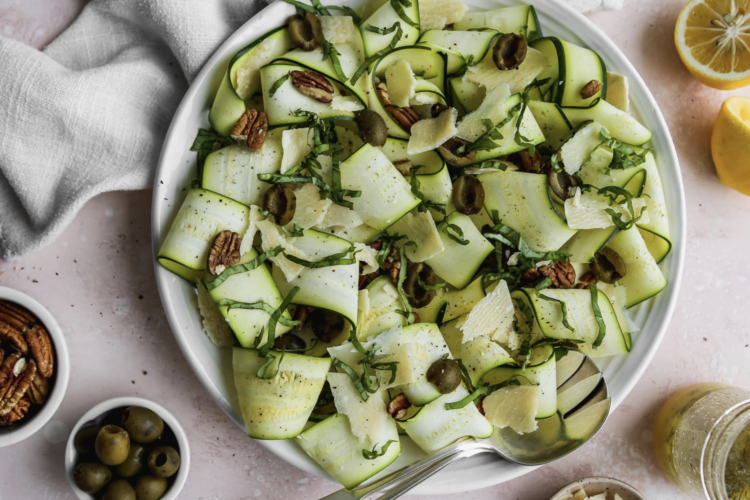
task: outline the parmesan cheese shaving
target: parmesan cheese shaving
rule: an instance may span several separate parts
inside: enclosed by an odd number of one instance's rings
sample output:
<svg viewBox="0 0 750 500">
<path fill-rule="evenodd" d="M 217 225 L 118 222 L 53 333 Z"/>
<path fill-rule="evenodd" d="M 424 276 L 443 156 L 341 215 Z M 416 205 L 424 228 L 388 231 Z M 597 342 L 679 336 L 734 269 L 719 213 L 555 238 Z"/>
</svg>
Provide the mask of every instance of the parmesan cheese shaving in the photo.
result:
<svg viewBox="0 0 750 500">
<path fill-rule="evenodd" d="M 311 150 L 311 145 L 308 139 L 310 128 L 300 128 L 298 129 L 286 130 L 282 132 L 282 137 L 281 142 L 283 150 L 283 154 L 280 172 L 283 174 L 299 164 Z"/>
<path fill-rule="evenodd" d="M 565 215 L 570 228 L 579 230 L 608 228 L 614 225 L 612 218 L 605 210 L 610 209 L 623 215 L 622 220 L 628 223 L 632 218 L 627 203 L 610 205 L 609 200 L 606 196 L 590 191 L 582 192 L 578 186 L 574 196 L 565 200 Z M 647 200 L 643 198 L 635 198 L 632 202 L 636 216 L 641 215 L 640 223 L 648 223 Z"/>
<path fill-rule="evenodd" d="M 204 331 L 212 343 L 220 347 L 230 347 L 234 345 L 236 339 L 231 329 L 216 304 L 210 296 L 202 282 L 199 281 L 197 285 L 198 304 L 200 313 L 203 319 L 202 323 Z"/>
<path fill-rule="evenodd" d="M 322 29 L 324 38 L 329 42 L 333 44 L 337 44 L 352 43 L 360 36 L 359 32 L 350 16 L 318 16 Z"/>
<path fill-rule="evenodd" d="M 275 223 L 268 220 L 256 222 L 258 229 L 261 233 L 262 237 L 262 251 L 266 252 L 280 246 L 289 254 L 305 260 L 313 260 L 309 255 L 294 246 L 285 236 L 280 229 Z M 306 268 L 289 260 L 283 255 L 278 255 L 270 259 L 284 274 L 285 278 L 290 281 L 298 276 Z"/>
<path fill-rule="evenodd" d="M 256 88 L 260 86 L 260 78 L 259 69 L 269 63 L 273 59 L 276 46 L 278 40 L 271 38 L 267 38 L 260 43 L 249 56 L 244 59 L 241 64 L 236 70 L 236 81 L 234 82 L 238 96 L 243 100 L 248 99 Z"/>
<path fill-rule="evenodd" d="M 252 249 L 255 236 L 258 230 L 257 224 L 256 223 L 267 219 L 261 212 L 260 206 L 252 205 L 249 211 L 249 223 L 248 228 L 242 236 L 242 241 L 240 247 L 240 255 L 243 256 Z"/>
<path fill-rule="evenodd" d="M 388 427 L 390 417 L 386 410 L 384 399 L 380 393 L 371 394 L 365 402 L 348 375 L 339 373 L 328 373 L 327 377 L 338 413 L 344 414 L 348 417 L 353 435 L 363 442 L 368 441 L 376 444 L 379 438 Z"/>
<path fill-rule="evenodd" d="M 444 111 L 436 118 L 424 119 L 417 122 L 411 127 L 411 136 L 408 143 L 407 150 L 407 154 L 412 155 L 417 154 L 436 149 L 448 140 L 456 135 L 458 131 L 456 125 L 457 111 L 454 107 Z"/>
<path fill-rule="evenodd" d="M 417 83 L 410 65 L 407 61 L 400 59 L 386 69 L 385 76 L 389 99 L 394 106 L 403 107 L 407 107 L 411 98 L 415 96 Z"/>
<path fill-rule="evenodd" d="M 329 207 L 332 203 L 330 199 L 321 199 L 319 188 L 311 184 L 304 184 L 302 187 L 294 190 L 296 201 L 296 207 L 293 218 L 288 227 L 289 229 L 293 229 L 295 224 L 304 229 L 309 229 L 315 227 L 323 221 Z"/>
<path fill-rule="evenodd" d="M 501 429 L 509 427 L 519 434 L 534 432 L 539 427 L 535 418 L 539 403 L 541 392 L 538 386 L 521 385 L 523 386 L 509 386 L 496 391 L 486 397 L 483 403 L 486 418 L 496 427 Z"/>
<path fill-rule="evenodd" d="M 365 275 L 373 273 L 379 269 L 379 265 L 377 261 L 377 251 L 368 245 L 361 243 L 355 243 L 354 246 L 357 251 L 356 255 L 359 261 L 366 264 L 363 268 L 361 274 Z"/>
<path fill-rule="evenodd" d="M 502 279 L 496 288 L 482 299 L 470 312 L 460 326 L 460 329 L 463 333 L 463 340 L 464 344 L 480 336 L 486 336 L 499 341 L 507 341 L 509 333 L 512 329 L 512 325 L 515 313 L 507 283 Z"/>
<path fill-rule="evenodd" d="M 416 251 L 410 246 L 406 248 L 406 254 L 410 261 L 415 262 L 422 262 L 438 254 L 444 250 L 444 246 L 437 229 L 431 213 L 428 211 L 415 214 L 408 213 L 392 226 L 392 230 L 394 234 L 399 234 L 407 236 L 405 240 L 396 243 L 400 245 L 407 241 L 414 241 L 417 245 Z"/>
<path fill-rule="evenodd" d="M 509 85 L 511 94 L 515 94 L 524 90 L 549 64 L 549 59 L 539 51 L 529 47 L 525 61 L 515 70 L 500 71 L 495 64 L 492 56 L 493 50 L 489 50 L 487 54 L 479 64 L 469 67 L 463 77 L 464 81 L 472 82 L 483 86 L 489 91 L 504 83 Z"/>
<path fill-rule="evenodd" d="M 457 128 L 457 135 L 462 138 L 472 142 L 476 141 L 480 136 L 487 132 L 481 121 L 483 119 L 490 119 L 495 125 L 506 118 L 507 114 L 504 103 L 511 96 L 510 87 L 506 84 L 500 84 L 488 92 L 479 108 L 463 117 Z"/>
<path fill-rule="evenodd" d="M 461 20 L 468 10 L 468 6 L 457 0 L 419 0 L 419 13 L 421 32 L 434 29 L 440 30 L 444 29 L 446 25 L 455 23 Z"/>
<path fill-rule="evenodd" d="M 335 110 L 352 112 L 364 109 L 364 107 L 360 100 L 354 96 L 342 96 L 338 95 L 333 97 L 331 104 L 331 108 Z M 324 16 L 328 18 L 332 16 Z"/>
<path fill-rule="evenodd" d="M 577 173 L 586 161 L 594 162 L 595 158 L 592 156 L 592 152 L 601 143 L 599 135 L 603 127 L 600 123 L 593 122 L 576 131 L 576 134 L 563 144 L 560 150 L 560 157 L 564 164 L 564 170 L 570 175 Z M 601 153 L 605 153 L 604 149 L 600 148 L 593 154 Z M 598 164 L 602 160 L 596 160 Z M 606 166 L 602 164 L 599 168 Z M 609 157 L 611 160 L 611 153 Z"/>
<path fill-rule="evenodd" d="M 322 221 L 317 226 L 321 228 L 340 227 L 347 229 L 357 227 L 363 224 L 363 220 L 360 214 L 353 210 L 336 204 L 331 204 L 328 208 L 326 213 Z"/>
<path fill-rule="evenodd" d="M 609 72 L 607 74 L 607 94 L 606 101 L 622 111 L 629 113 L 629 80 L 624 76 Z"/>
</svg>

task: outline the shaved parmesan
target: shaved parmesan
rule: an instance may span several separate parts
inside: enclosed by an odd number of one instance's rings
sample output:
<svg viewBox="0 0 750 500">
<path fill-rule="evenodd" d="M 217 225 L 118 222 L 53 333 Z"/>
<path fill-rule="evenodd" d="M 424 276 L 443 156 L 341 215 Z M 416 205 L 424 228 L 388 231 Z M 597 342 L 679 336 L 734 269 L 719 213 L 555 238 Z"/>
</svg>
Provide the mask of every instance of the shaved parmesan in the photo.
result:
<svg viewBox="0 0 750 500">
<path fill-rule="evenodd" d="M 565 213 L 569 228 L 575 229 L 601 229 L 610 227 L 614 225 L 612 218 L 605 210 L 610 209 L 623 215 L 622 219 L 625 223 L 632 219 L 627 203 L 610 205 L 609 198 L 603 195 L 589 191 L 582 193 L 578 186 L 574 196 L 565 200 Z M 632 202 L 636 216 L 641 215 L 640 223 L 648 223 L 649 219 L 646 209 L 647 203 L 646 198 L 635 198 Z"/>
<path fill-rule="evenodd" d="M 629 113 L 629 80 L 624 76 L 609 72 L 607 74 L 607 94 L 606 101 L 622 111 Z"/>
<path fill-rule="evenodd" d="M 572 497 L 571 497 L 567 500 L 588 500 L 588 497 L 584 489 L 580 489 L 573 493 Z"/>
<path fill-rule="evenodd" d="M 430 105 L 439 102 L 439 96 L 433 92 L 418 92 L 410 99 L 409 104 L 412 106 L 417 106 L 429 104 Z"/>
<path fill-rule="evenodd" d="M 199 281 L 197 285 L 198 304 L 200 313 L 203 319 L 202 323 L 205 332 L 211 342 L 220 347 L 230 347 L 234 345 L 236 340 L 233 332 L 222 314 L 216 304 L 208 293 L 203 283 Z"/>
<path fill-rule="evenodd" d="M 294 246 L 285 236 L 280 229 L 275 223 L 268 220 L 256 222 L 258 229 L 261 233 L 262 237 L 262 251 L 266 252 L 280 246 L 284 249 L 285 253 L 307 260 L 313 260 L 309 255 Z M 288 282 L 298 276 L 306 268 L 289 260 L 282 254 L 270 259 L 284 274 Z"/>
<path fill-rule="evenodd" d="M 457 111 L 454 107 L 442 112 L 437 118 L 423 119 L 412 125 L 410 137 L 407 148 L 407 154 L 412 155 L 417 154 L 436 149 L 448 140 L 457 134 L 456 122 L 457 116 Z"/>
<path fill-rule="evenodd" d="M 373 273 L 379 269 L 379 265 L 377 261 L 377 251 L 368 245 L 361 243 L 355 243 L 354 246 L 357 251 L 356 255 L 359 261 L 366 264 L 363 268 L 361 274 L 365 275 Z"/>
<path fill-rule="evenodd" d="M 271 62 L 275 55 L 276 46 L 278 42 L 275 38 L 267 38 L 260 43 L 253 51 L 254 52 L 242 60 L 241 64 L 236 70 L 236 81 L 233 82 L 239 97 L 243 100 L 248 99 L 260 84 L 260 79 L 259 68 Z"/>
<path fill-rule="evenodd" d="M 352 368 L 361 377 L 363 365 L 358 362 L 365 357 L 353 346 L 353 344 L 348 341 L 339 346 L 327 348 L 329 355 L 332 359 L 338 359 Z"/>
<path fill-rule="evenodd" d="M 354 96 L 344 96 L 338 95 L 333 97 L 331 104 L 331 108 L 334 110 L 344 111 L 348 111 L 352 112 L 364 109 L 364 106 L 358 98 Z M 326 18 L 330 18 L 332 16 L 325 16 Z"/>
<path fill-rule="evenodd" d="M 524 62 L 515 70 L 499 70 L 493 61 L 493 50 L 489 50 L 487 54 L 479 64 L 469 67 L 463 77 L 464 81 L 471 82 L 484 86 L 488 91 L 504 83 L 509 85 L 511 94 L 515 94 L 524 90 L 549 65 L 549 59 L 539 51 L 529 48 Z"/>
<path fill-rule="evenodd" d="M 462 138 L 472 142 L 476 141 L 480 136 L 488 131 L 482 124 L 482 119 L 488 119 L 497 124 L 506 118 L 507 114 L 504 103 L 511 96 L 510 87 L 506 84 L 500 84 L 488 92 L 479 108 L 464 116 L 457 128 L 457 135 Z"/>
<path fill-rule="evenodd" d="M 605 493 L 601 493 L 588 498 L 587 500 L 607 500 L 607 494 Z"/>
<path fill-rule="evenodd" d="M 610 162 L 612 157 L 612 153 L 602 148 L 597 148 L 601 143 L 599 136 L 603 126 L 593 121 L 576 132 L 575 135 L 565 142 L 560 149 L 560 157 L 564 164 L 564 170 L 570 175 L 577 173 L 582 167 L 584 163 L 593 164 L 594 168 L 605 168 Z"/>
<path fill-rule="evenodd" d="M 366 288 L 359 291 L 358 300 L 358 308 L 357 325 L 361 328 L 365 323 L 367 316 L 370 311 L 369 291 Z"/>
<path fill-rule="evenodd" d="M 327 378 L 334 398 L 334 402 L 338 413 L 343 414 L 348 417 L 353 435 L 362 442 L 367 441 L 377 443 L 381 435 L 388 430 L 390 417 L 387 413 L 384 398 L 379 393 L 371 394 L 365 402 L 348 375 L 339 373 L 328 373 Z"/>
<path fill-rule="evenodd" d="M 315 227 L 323 221 L 329 207 L 332 203 L 330 199 L 321 199 L 319 188 L 311 184 L 304 184 L 302 187 L 294 190 L 296 201 L 296 207 L 293 218 L 288 227 L 290 229 L 294 228 L 295 224 L 304 229 L 309 229 Z"/>
<path fill-rule="evenodd" d="M 415 214 L 408 213 L 398 221 L 391 227 L 391 233 L 396 234 L 405 235 L 406 239 L 396 244 L 402 244 L 407 241 L 413 241 L 418 245 L 416 250 L 410 247 L 406 247 L 406 254 L 410 261 L 415 262 L 422 262 L 438 254 L 445 249 L 430 211 Z"/>
<path fill-rule="evenodd" d="M 283 154 L 282 135 L 282 131 L 277 129 L 278 130 L 271 130 L 267 133 L 266 138 L 261 150 L 262 156 L 262 172 L 278 172 L 281 167 Z"/>
<path fill-rule="evenodd" d="M 310 128 L 298 128 L 300 129 L 283 130 L 281 140 L 283 151 L 283 155 L 280 172 L 283 174 L 299 164 L 311 150 L 311 144 L 308 139 Z"/>
<path fill-rule="evenodd" d="M 509 386 L 496 391 L 486 397 L 483 403 L 486 418 L 496 427 L 501 429 L 509 427 L 519 434 L 534 432 L 539 427 L 535 418 L 539 403 L 541 392 L 538 386 L 523 385 L 519 386 Z"/>
<path fill-rule="evenodd" d="M 333 44 L 353 43 L 360 35 L 359 32 L 350 16 L 327 16 L 318 16 L 323 31 L 323 35 L 326 40 Z"/>
<path fill-rule="evenodd" d="M 499 341 L 507 340 L 515 316 L 514 307 L 507 284 L 504 280 L 501 280 L 496 288 L 482 299 L 465 318 L 459 327 L 463 334 L 463 343 L 466 343 L 480 336 L 486 336 Z"/>
<path fill-rule="evenodd" d="M 255 236 L 258 230 L 257 224 L 256 223 L 267 219 L 267 217 L 261 213 L 260 207 L 252 204 L 249 211 L 249 223 L 248 228 L 242 236 L 242 241 L 240 247 L 240 255 L 243 256 L 252 249 Z"/>
<path fill-rule="evenodd" d="M 414 365 L 419 356 L 414 355 L 413 337 L 404 338 L 402 327 L 398 326 L 381 333 L 367 342 L 366 348 L 370 349 L 376 345 L 380 346 L 373 358 L 373 363 L 398 363 L 394 381 L 390 381 L 392 376 L 391 371 L 377 370 L 376 374 L 381 390 L 410 383 L 416 379 L 419 366 Z"/>
<path fill-rule="evenodd" d="M 362 216 L 353 210 L 336 204 L 331 204 L 328 209 L 322 221 L 318 225 L 319 228 L 341 227 L 348 229 L 357 227 L 363 224 Z"/>
<path fill-rule="evenodd" d="M 386 69 L 385 76 L 389 99 L 393 105 L 400 107 L 405 107 L 409 106 L 409 100 L 414 97 L 417 84 L 414 74 L 408 62 L 401 58 Z"/>
<path fill-rule="evenodd" d="M 468 10 L 468 6 L 457 0 L 419 0 L 419 16 L 421 31 L 434 30 L 432 29 L 440 30 L 444 29 L 446 25 L 455 23 L 461 20 Z"/>
</svg>

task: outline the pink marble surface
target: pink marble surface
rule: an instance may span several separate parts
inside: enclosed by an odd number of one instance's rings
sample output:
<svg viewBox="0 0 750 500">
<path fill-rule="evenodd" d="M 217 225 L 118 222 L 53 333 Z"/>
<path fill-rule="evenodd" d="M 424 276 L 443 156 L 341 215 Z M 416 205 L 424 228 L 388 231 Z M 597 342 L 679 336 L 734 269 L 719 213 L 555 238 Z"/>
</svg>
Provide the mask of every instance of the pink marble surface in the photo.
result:
<svg viewBox="0 0 750 500">
<path fill-rule="evenodd" d="M 452 498 L 512 500 L 545 500 L 566 483 L 588 476 L 609 475 L 631 483 L 653 500 L 686 498 L 657 470 L 652 451 L 652 427 L 655 413 L 671 392 L 698 381 L 722 381 L 750 388 L 750 318 L 746 290 L 750 282 L 750 265 L 746 257 L 750 242 L 750 199 L 720 185 L 712 165 L 709 146 L 711 126 L 722 101 L 731 95 L 750 96 L 750 88 L 726 94 L 703 86 L 691 78 L 678 59 L 672 40 L 673 24 L 685 0 L 628 0 L 623 13 L 597 13 L 589 15 L 626 53 L 653 91 L 674 136 L 686 187 L 689 228 L 685 280 L 676 312 L 663 345 L 642 380 L 590 445 L 567 458 L 511 482 Z M 183 359 L 165 319 L 154 282 L 150 241 L 150 192 L 103 194 L 89 203 L 66 232 L 47 249 L 12 262 L 0 262 L 0 285 L 23 290 L 47 306 L 67 334 L 73 365 L 68 394 L 54 419 L 71 427 L 93 404 L 115 396 L 133 394 L 153 399 L 170 409 L 183 423 L 191 443 L 193 463 L 182 499 L 288 498 L 315 499 L 336 489 L 336 485 L 298 471 L 248 439 L 210 399 Z M 64 477 L 63 445 L 41 431 L 25 441 L 0 451 L 0 499 L 43 499 L 74 498 Z M 0 0 L 0 33 L 41 48 L 75 17 L 86 0 Z"/>
</svg>

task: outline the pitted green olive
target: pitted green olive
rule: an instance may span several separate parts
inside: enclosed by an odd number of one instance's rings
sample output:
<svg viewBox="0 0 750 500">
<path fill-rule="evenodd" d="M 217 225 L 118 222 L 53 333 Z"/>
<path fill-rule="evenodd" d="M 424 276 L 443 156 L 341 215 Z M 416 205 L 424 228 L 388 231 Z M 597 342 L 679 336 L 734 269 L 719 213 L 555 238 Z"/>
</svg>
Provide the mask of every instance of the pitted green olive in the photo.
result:
<svg viewBox="0 0 750 500">
<path fill-rule="evenodd" d="M 120 477 L 129 478 L 139 474 L 143 468 L 146 458 L 146 449 L 140 444 L 131 442 L 130 449 L 126 460 L 115 468 L 115 470 Z"/>
<path fill-rule="evenodd" d="M 409 263 L 407 270 L 407 275 L 403 285 L 403 290 L 407 297 L 408 302 L 413 308 L 418 309 L 427 306 L 434 298 L 436 294 L 435 290 L 427 290 L 419 283 L 420 279 L 425 285 L 433 286 L 437 284 L 437 277 L 431 267 L 423 263 Z"/>
<path fill-rule="evenodd" d="M 441 394 L 447 394 L 452 392 L 462 383 L 462 376 L 460 368 L 456 361 L 449 359 L 441 359 L 436 361 L 431 365 L 426 374 L 427 380 L 433 384 Z"/>
<path fill-rule="evenodd" d="M 591 270 L 599 281 L 610 284 L 614 284 L 626 275 L 626 266 L 619 254 L 607 247 L 606 246 L 603 250 L 596 254 L 591 266 Z"/>
<path fill-rule="evenodd" d="M 473 215 L 481 212 L 484 204 L 485 194 L 484 189 L 480 181 L 475 176 L 465 175 L 456 180 L 453 187 L 452 200 L 456 210 L 465 215 Z"/>
<path fill-rule="evenodd" d="M 469 142 L 457 137 L 454 137 L 437 148 L 439 152 L 445 161 L 454 166 L 459 167 L 465 167 L 470 165 L 474 160 L 476 158 L 477 152 L 473 151 L 456 154 L 454 151 L 461 146 L 469 144 Z"/>
<path fill-rule="evenodd" d="M 295 46 L 305 51 L 309 51 L 313 50 L 321 45 L 323 40 L 323 32 L 321 24 L 317 16 L 310 12 L 305 12 L 304 16 L 296 15 L 291 17 L 288 25 L 290 37 Z"/>
<path fill-rule="evenodd" d="M 102 500 L 136 500 L 136 493 L 132 486 L 124 479 L 119 479 L 112 482 L 108 485 L 102 498 Z"/>
<path fill-rule="evenodd" d="M 570 197 L 570 188 L 572 188 L 580 185 L 580 179 L 570 175 L 563 171 L 557 172 L 553 170 L 549 175 L 549 180 L 550 186 L 554 194 L 564 201 Z"/>
<path fill-rule="evenodd" d="M 130 447 L 130 439 L 127 431 L 118 426 L 112 425 L 107 425 L 102 428 L 97 435 L 95 443 L 95 451 L 97 456 L 102 463 L 106 465 L 113 466 L 119 465 L 125 461 L 128 455 Z"/>
<path fill-rule="evenodd" d="M 318 339 L 323 342 L 330 342 L 345 329 L 346 322 L 342 316 L 333 312 L 323 309 L 316 309 L 310 316 L 310 320 L 313 332 Z"/>
<path fill-rule="evenodd" d="M 508 33 L 501 36 L 493 48 L 493 59 L 497 68 L 501 70 L 511 70 L 518 69 L 525 59 L 527 54 L 528 47 L 526 38 L 522 35 L 513 33 Z"/>
<path fill-rule="evenodd" d="M 306 349 L 306 344 L 304 340 L 298 336 L 291 333 L 288 333 L 276 338 L 273 347 L 274 350 L 299 351 Z"/>
<path fill-rule="evenodd" d="M 122 426 L 128 433 L 131 439 L 139 443 L 150 443 L 161 437 L 164 429 L 164 423 L 160 416 L 148 408 L 140 407 L 130 407 L 123 412 L 122 419 Z"/>
<path fill-rule="evenodd" d="M 180 455 L 172 446 L 159 446 L 151 451 L 148 458 L 148 467 L 151 473 L 157 477 L 168 478 L 175 474 L 179 468 L 180 464 Z"/>
<path fill-rule="evenodd" d="M 167 479 L 149 475 L 139 477 L 135 484 L 136 500 L 157 500 L 163 496 L 167 489 L 168 485 Z"/>
<path fill-rule="evenodd" d="M 283 226 L 287 225 L 293 219 L 296 209 L 296 196 L 292 189 L 279 183 L 270 187 L 266 192 L 263 199 L 263 210 L 267 211 L 274 216 L 278 225 Z"/>
<path fill-rule="evenodd" d="M 82 455 L 94 455 L 96 436 L 103 426 L 99 425 L 91 425 L 80 429 L 77 433 L 74 439 L 74 448 Z"/>
<path fill-rule="evenodd" d="M 112 474 L 109 468 L 102 464 L 98 463 L 91 463 L 85 462 L 77 465 L 73 473 L 73 480 L 77 487 L 86 493 L 96 493 L 102 489 L 112 478 Z"/>
<path fill-rule="evenodd" d="M 355 121 L 364 142 L 368 143 L 373 146 L 380 147 L 384 146 L 388 136 L 387 126 L 382 116 L 376 112 L 370 109 L 365 109 L 354 112 Z"/>
</svg>

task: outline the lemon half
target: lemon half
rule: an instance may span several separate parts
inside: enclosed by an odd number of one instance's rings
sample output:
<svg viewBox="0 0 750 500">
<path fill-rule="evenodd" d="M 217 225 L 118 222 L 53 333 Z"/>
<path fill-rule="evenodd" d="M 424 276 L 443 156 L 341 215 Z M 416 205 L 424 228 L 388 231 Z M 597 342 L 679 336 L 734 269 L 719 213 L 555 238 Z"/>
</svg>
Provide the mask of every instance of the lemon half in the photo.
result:
<svg viewBox="0 0 750 500">
<path fill-rule="evenodd" d="M 721 181 L 728 186 L 750 197 L 750 98 L 742 97 L 732 97 L 723 104 L 713 129 L 712 142 L 712 154 L 717 172 Z"/>
<path fill-rule="evenodd" d="M 675 42 L 680 56 L 689 71 L 701 82 L 711 87 L 722 90 L 731 90 L 750 85 L 750 0 L 691 0 L 680 13 L 675 30 Z"/>
</svg>

